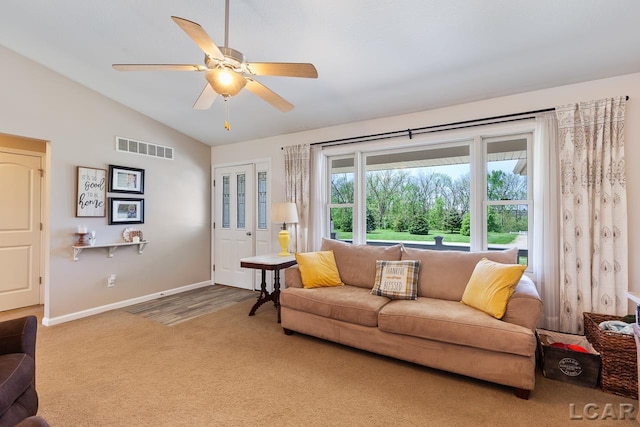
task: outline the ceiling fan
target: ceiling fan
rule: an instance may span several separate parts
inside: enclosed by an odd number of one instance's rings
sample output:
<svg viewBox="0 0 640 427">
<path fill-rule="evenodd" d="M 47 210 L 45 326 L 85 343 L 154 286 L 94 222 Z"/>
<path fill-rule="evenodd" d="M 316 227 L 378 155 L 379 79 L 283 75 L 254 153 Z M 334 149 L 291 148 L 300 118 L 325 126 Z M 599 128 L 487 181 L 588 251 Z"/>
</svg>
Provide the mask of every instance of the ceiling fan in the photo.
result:
<svg viewBox="0 0 640 427">
<path fill-rule="evenodd" d="M 283 98 L 256 80 L 253 76 L 273 76 L 317 78 L 319 74 L 312 63 L 247 62 L 242 53 L 228 46 L 229 20 L 229 0 L 225 1 L 225 42 L 224 47 L 218 47 L 199 24 L 180 17 L 172 16 L 172 20 L 195 42 L 205 54 L 204 65 L 194 64 L 113 64 L 113 68 L 119 71 L 196 71 L 205 73 L 205 77 L 208 82 L 193 105 L 194 109 L 202 110 L 210 108 L 219 94 L 226 100 L 237 94 L 245 87 L 251 92 L 282 112 L 286 112 L 292 110 L 294 106 Z M 229 130 L 228 120 L 224 126 Z"/>
</svg>

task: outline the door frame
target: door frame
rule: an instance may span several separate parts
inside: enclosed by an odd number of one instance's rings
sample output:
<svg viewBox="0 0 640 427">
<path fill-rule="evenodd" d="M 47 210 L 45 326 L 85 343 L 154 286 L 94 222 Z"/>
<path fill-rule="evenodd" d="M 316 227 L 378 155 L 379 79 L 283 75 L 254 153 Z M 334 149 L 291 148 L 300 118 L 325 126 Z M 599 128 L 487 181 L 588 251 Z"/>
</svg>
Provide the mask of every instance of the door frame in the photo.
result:
<svg viewBox="0 0 640 427">
<path fill-rule="evenodd" d="M 42 225 L 42 229 L 40 233 L 40 264 L 39 268 L 42 281 L 39 285 L 39 304 L 44 306 L 44 319 L 49 316 L 50 285 L 49 287 L 50 267 L 50 197 L 51 181 L 48 171 L 51 171 L 51 146 L 50 141 L 10 134 L 1 134 L 5 137 L 12 143 L 9 145 L 0 144 L 0 149 L 5 152 L 23 155 L 37 156 L 41 158 L 41 165 L 42 169 L 40 195 L 40 218 Z M 45 152 L 33 150 L 16 148 L 14 144 L 19 145 L 24 142 L 35 141 L 44 143 Z"/>
<path fill-rule="evenodd" d="M 219 163 L 215 163 L 211 165 L 211 205 L 210 222 L 211 238 L 210 242 L 211 252 L 210 268 L 211 278 L 211 283 L 215 285 L 215 272 L 212 270 L 215 263 L 215 238 L 216 238 L 214 226 L 216 207 L 214 180 L 216 175 L 216 169 L 246 165 L 252 165 L 254 169 L 254 181 L 250 184 L 254 186 L 254 222 L 254 229 L 252 233 L 253 246 L 253 256 L 255 256 L 257 248 L 256 239 L 258 235 L 257 228 L 257 213 L 258 205 L 257 201 L 258 195 L 257 188 L 255 188 L 255 182 L 258 176 L 257 171 L 262 170 L 267 170 L 267 205 L 270 206 L 272 187 L 272 171 L 270 158 L 260 158 L 258 159 L 250 159 L 242 161 Z M 253 270 L 254 285 L 252 290 L 259 290 L 258 270 Z M 266 233 L 269 237 L 272 233 L 272 224 L 268 220 Z M 268 238 L 268 251 L 271 252 L 272 239 Z M 269 211 L 266 216 L 270 218 Z"/>
</svg>

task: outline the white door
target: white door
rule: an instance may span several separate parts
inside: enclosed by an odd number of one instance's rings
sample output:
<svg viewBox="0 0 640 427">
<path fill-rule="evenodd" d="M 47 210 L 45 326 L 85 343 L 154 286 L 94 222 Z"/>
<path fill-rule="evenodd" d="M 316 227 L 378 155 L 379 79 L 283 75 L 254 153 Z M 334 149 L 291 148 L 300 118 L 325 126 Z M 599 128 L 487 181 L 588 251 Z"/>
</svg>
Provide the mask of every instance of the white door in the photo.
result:
<svg viewBox="0 0 640 427">
<path fill-rule="evenodd" d="M 41 232 L 40 228 L 41 218 L 41 156 L 21 154 L 0 151 L 0 311 L 40 304 L 40 284 Z"/>
<path fill-rule="evenodd" d="M 253 289 L 253 270 L 240 267 L 240 259 L 254 255 L 254 197 L 255 191 L 254 166 L 250 164 L 215 169 L 214 212 L 214 283 L 248 289 Z"/>
</svg>

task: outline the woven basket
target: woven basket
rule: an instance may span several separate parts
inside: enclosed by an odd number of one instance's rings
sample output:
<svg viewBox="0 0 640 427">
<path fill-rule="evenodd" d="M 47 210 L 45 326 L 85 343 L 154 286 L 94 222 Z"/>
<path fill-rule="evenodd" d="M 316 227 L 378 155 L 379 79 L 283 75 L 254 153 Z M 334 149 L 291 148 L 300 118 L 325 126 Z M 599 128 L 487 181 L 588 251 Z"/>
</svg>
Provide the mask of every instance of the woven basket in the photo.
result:
<svg viewBox="0 0 640 427">
<path fill-rule="evenodd" d="M 584 312 L 584 329 L 586 338 L 601 355 L 602 362 L 601 377 L 601 386 L 603 391 L 636 399 L 638 398 L 638 385 L 637 354 L 634 336 L 601 330 L 599 324 L 604 321 L 617 320 L 622 320 L 623 317 L 608 315 Z"/>
</svg>

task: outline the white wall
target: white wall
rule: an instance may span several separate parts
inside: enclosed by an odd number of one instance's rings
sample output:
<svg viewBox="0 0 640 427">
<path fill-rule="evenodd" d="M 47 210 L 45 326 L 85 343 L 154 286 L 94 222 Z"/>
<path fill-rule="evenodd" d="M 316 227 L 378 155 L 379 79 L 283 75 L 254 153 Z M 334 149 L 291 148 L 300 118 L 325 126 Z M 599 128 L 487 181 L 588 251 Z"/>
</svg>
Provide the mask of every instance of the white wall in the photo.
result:
<svg viewBox="0 0 640 427">
<path fill-rule="evenodd" d="M 211 148 L 154 121 L 57 74 L 5 48 L 0 46 L 0 132 L 49 141 L 49 164 L 47 168 L 50 206 L 45 218 L 49 241 L 49 258 L 46 288 L 49 299 L 44 316 L 54 319 L 193 284 L 210 281 L 210 164 L 222 164 L 271 159 L 273 202 L 284 201 L 284 177 L 283 146 L 397 130 L 552 107 L 572 102 L 629 94 L 626 118 L 626 144 L 629 223 L 630 289 L 640 293 L 640 265 L 637 253 L 640 243 L 640 226 L 633 216 L 640 208 L 640 126 L 640 73 L 532 92 L 411 114 L 344 125 Z M 110 260 L 101 249 L 84 251 L 77 262 L 72 261 L 73 232 L 80 222 L 97 231 L 99 242 L 117 242 L 124 226 L 108 226 L 106 218 L 75 218 L 75 169 L 77 165 L 107 169 L 109 164 L 143 168 L 146 172 L 145 194 L 146 212 L 145 224 L 139 226 L 150 243 L 141 256 L 131 248 L 120 248 Z M 177 160 L 169 161 L 115 152 L 113 139 L 117 135 L 174 147 Z M 110 273 L 119 276 L 115 288 L 106 288 L 106 278 Z"/>
<path fill-rule="evenodd" d="M 640 231 L 640 224 L 633 215 L 640 211 L 640 73 L 542 90 L 416 113 L 348 124 L 298 133 L 285 135 L 212 148 L 212 164 L 241 161 L 246 153 L 255 153 L 259 157 L 272 157 L 273 202 L 284 201 L 284 166 L 281 147 L 290 145 L 315 142 L 454 122 L 499 115 L 537 110 L 575 102 L 624 95 L 631 97 L 627 104 L 625 126 L 627 170 L 628 209 L 629 215 L 629 276 L 630 290 L 640 292 Z"/>
<path fill-rule="evenodd" d="M 209 283 L 210 279 L 210 147 L 175 131 L 150 119 L 0 46 L 0 132 L 49 141 L 49 161 L 46 183 L 50 186 L 49 211 L 45 215 L 49 241 L 49 260 L 46 290 L 49 299 L 44 311 L 47 319 L 63 319 L 76 314 L 189 285 Z M 107 258 L 106 249 L 85 250 L 76 263 L 72 259 L 73 234 L 80 223 L 97 231 L 98 244 L 122 241 L 121 234 L 126 225 L 108 225 L 107 218 L 75 218 L 76 165 L 108 169 L 109 164 L 145 169 L 145 224 L 136 225 L 150 242 L 142 255 L 131 247 L 118 248 L 113 258 Z M 175 147 L 175 160 L 171 161 L 115 151 L 115 135 Z M 117 286 L 107 289 L 105 280 L 109 274 L 117 274 Z M 134 197 L 113 193 L 108 195 Z"/>
</svg>

